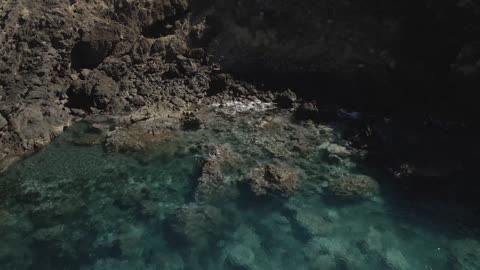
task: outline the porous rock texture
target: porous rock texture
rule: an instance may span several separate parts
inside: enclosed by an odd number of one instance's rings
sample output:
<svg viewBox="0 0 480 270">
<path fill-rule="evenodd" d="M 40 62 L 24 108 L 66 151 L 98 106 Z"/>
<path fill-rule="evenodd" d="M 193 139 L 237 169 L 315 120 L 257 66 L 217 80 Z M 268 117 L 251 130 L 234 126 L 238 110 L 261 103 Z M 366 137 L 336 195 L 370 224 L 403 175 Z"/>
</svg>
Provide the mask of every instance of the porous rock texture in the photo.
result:
<svg viewBox="0 0 480 270">
<path fill-rule="evenodd" d="M 74 120 L 86 114 L 105 112 L 116 114 L 129 111 L 162 100 L 162 96 L 195 98 L 195 91 L 200 92 L 208 87 L 207 71 L 196 62 L 205 60 L 200 52 L 194 58 L 190 58 L 186 36 L 189 23 L 186 19 L 189 5 L 185 0 L 140 1 L 116 0 L 62 1 L 51 0 L 29 1 L 25 0 L 15 1 L 6 0 L 0 3 L 0 109 L 0 171 L 25 154 L 44 146 Z"/>
<path fill-rule="evenodd" d="M 237 79 L 262 82 L 265 90 L 285 90 L 290 87 L 298 96 L 318 99 L 325 103 L 356 106 L 368 110 L 454 110 L 471 117 L 478 107 L 473 96 L 480 83 L 478 79 L 480 54 L 480 4 L 472 0 L 403 1 L 395 0 L 341 1 L 319 0 L 292 1 L 176 0 L 2 0 L 0 8 L 0 172 L 21 157 L 42 147 L 74 121 L 86 115 L 103 113 L 116 114 L 128 113 L 152 104 L 167 103 L 173 108 L 186 107 L 205 97 L 222 94 L 260 96 L 255 87 L 244 87 L 225 72 L 233 73 Z"/>
</svg>

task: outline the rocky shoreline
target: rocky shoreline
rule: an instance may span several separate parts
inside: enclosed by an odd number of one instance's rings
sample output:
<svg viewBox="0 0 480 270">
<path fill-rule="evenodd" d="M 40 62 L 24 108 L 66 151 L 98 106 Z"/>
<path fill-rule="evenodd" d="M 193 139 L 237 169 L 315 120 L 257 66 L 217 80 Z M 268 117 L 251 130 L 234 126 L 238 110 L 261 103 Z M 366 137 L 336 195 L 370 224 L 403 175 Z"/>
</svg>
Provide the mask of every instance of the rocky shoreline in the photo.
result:
<svg viewBox="0 0 480 270">
<path fill-rule="evenodd" d="M 373 2 L 362 6 L 346 2 L 308 1 L 294 8 L 289 1 L 260 4 L 250 0 L 243 3 L 206 1 L 201 3 L 183 0 L 157 1 L 97 0 L 87 1 L 17 1 L 5 0 L 0 5 L 0 170 L 4 171 L 14 162 L 44 147 L 67 127 L 82 119 L 104 115 L 113 115 L 128 125 L 160 118 L 177 124 L 198 125 L 195 114 L 210 104 L 233 104 L 237 102 L 254 106 L 258 100 L 295 111 L 297 120 L 348 123 L 344 138 L 357 149 L 368 149 L 371 160 L 382 160 L 389 172 L 401 178 L 417 177 L 431 179 L 466 176 L 471 174 L 469 159 L 479 158 L 474 154 L 479 145 L 473 142 L 475 123 L 472 116 L 477 106 L 470 106 L 469 91 L 478 85 L 478 47 L 474 38 L 478 30 L 478 5 L 472 1 L 439 1 L 434 5 L 422 0 L 413 6 L 406 6 L 393 0 L 372 10 Z M 432 32 L 423 38 L 434 38 L 428 44 L 450 38 L 461 41 L 458 45 L 449 42 L 422 56 L 431 46 L 411 47 L 421 31 Z M 455 112 L 432 113 L 434 109 L 444 110 L 444 94 L 460 96 L 449 109 L 458 110 L 459 120 Z M 414 150 L 428 142 L 431 136 L 440 138 L 422 149 L 421 158 L 404 150 Z M 352 112 L 356 107 L 370 112 L 387 108 L 391 111 L 373 114 Z M 440 84 L 451 86 L 450 92 L 432 93 Z M 468 141 L 470 146 L 444 147 L 459 140 Z M 465 15 L 459 23 L 443 27 L 459 14 Z M 411 112 L 428 103 L 434 107 L 424 106 L 425 113 Z M 435 70 L 436 58 L 447 70 Z M 112 137 L 111 144 L 131 137 Z M 279 21 L 280 16 L 291 16 L 292 22 Z M 415 22 L 424 27 L 416 30 L 408 27 Z M 194 115 L 190 122 L 181 120 L 185 115 Z M 322 16 L 321 20 L 312 15 L 313 10 Z M 438 120 L 424 115 L 440 115 Z M 248 16 L 252 10 L 259 10 L 254 16 Z M 412 134 L 412 130 L 422 130 L 421 134 Z M 460 37 L 452 36 L 457 29 Z M 405 78 L 402 83 L 398 84 L 398 78 Z M 148 145 L 130 145 L 142 148 Z M 447 162 L 453 155 L 455 160 Z"/>
</svg>

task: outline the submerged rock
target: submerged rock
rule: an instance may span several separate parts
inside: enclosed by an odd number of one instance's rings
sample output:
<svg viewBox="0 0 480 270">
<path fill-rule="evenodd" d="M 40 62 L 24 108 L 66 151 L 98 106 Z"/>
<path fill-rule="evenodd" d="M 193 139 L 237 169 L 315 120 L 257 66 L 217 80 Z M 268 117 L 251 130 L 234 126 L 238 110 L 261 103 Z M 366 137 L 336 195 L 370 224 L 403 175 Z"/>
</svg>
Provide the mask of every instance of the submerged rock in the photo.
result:
<svg viewBox="0 0 480 270">
<path fill-rule="evenodd" d="M 324 246 L 322 243 L 322 238 L 314 238 L 308 242 L 304 247 L 302 253 L 308 265 L 310 265 L 312 269 L 321 269 L 330 270 L 337 269 L 334 255 L 330 254 L 328 250 Z"/>
<path fill-rule="evenodd" d="M 215 207 L 207 205 L 190 204 L 178 208 L 169 220 L 169 227 L 173 233 L 183 241 L 190 244 L 199 244 L 207 242 L 213 237 L 217 236 L 221 231 L 221 224 L 223 223 L 223 219 L 221 211 Z"/>
<path fill-rule="evenodd" d="M 344 159 L 342 158 L 347 158 L 351 156 L 352 154 L 350 150 L 349 150 L 344 146 L 332 143 L 323 143 L 319 148 L 325 151 L 326 154 L 330 156 L 334 156 Z"/>
<path fill-rule="evenodd" d="M 167 129 L 159 129 L 159 130 L 147 128 L 137 125 L 133 125 L 125 128 L 120 128 L 112 132 L 107 141 L 107 146 L 111 149 L 116 152 L 141 152 L 149 150 L 153 146 L 166 142 L 173 140 L 175 138 L 174 134 L 171 130 Z"/>
<path fill-rule="evenodd" d="M 320 254 L 328 254 L 333 255 L 344 252 L 345 247 L 342 246 L 342 243 L 326 237 L 316 237 L 310 240 L 309 240 L 303 250 L 304 255 L 308 258 L 312 259 Z"/>
<path fill-rule="evenodd" d="M 226 247 L 224 251 L 226 255 L 225 264 L 229 267 L 236 269 L 246 269 L 244 270 L 256 269 L 254 264 L 255 260 L 255 253 L 249 247 L 239 244 L 233 244 Z"/>
<path fill-rule="evenodd" d="M 146 263 L 142 260 L 123 260 L 111 258 L 103 258 L 105 259 L 101 259 L 97 260 L 93 266 L 89 268 L 82 268 L 82 270 L 108 270 L 112 269 L 121 270 L 127 270 L 138 269 L 151 270 L 156 269 L 152 266 L 144 264 Z"/>
<path fill-rule="evenodd" d="M 234 159 L 236 158 L 236 156 L 228 145 L 224 144 L 222 145 L 211 144 L 207 146 L 208 155 L 202 162 L 201 176 L 198 180 L 198 185 L 195 194 L 195 199 L 198 201 L 211 201 L 222 197 L 228 194 L 227 188 L 230 181 L 223 173 L 223 168 Z"/>
<path fill-rule="evenodd" d="M 294 221 L 299 227 L 303 229 L 306 234 L 310 237 L 321 236 L 326 234 L 330 228 L 330 225 L 320 216 L 303 212 L 305 211 L 299 211 L 295 216 Z"/>
<path fill-rule="evenodd" d="M 32 227 L 30 223 L 7 211 L 0 207 L 0 230 L 1 234 L 0 255 L 0 261 L 3 269 L 28 269 L 32 267 L 33 259 L 33 254 L 29 247 L 31 245 L 31 241 L 25 238 L 25 235 L 31 235 L 32 231 Z M 0 202 L 3 199 L 0 193 Z M 0 192 L 2 192 L 1 188 Z"/>
<path fill-rule="evenodd" d="M 63 239 L 64 233 L 64 225 L 55 225 L 55 226 L 47 228 L 43 228 L 38 230 L 34 232 L 33 237 L 35 240 L 40 241 L 60 241 Z"/>
<path fill-rule="evenodd" d="M 88 133 L 84 134 L 80 137 L 73 140 L 73 142 L 75 145 L 84 146 L 89 146 L 102 144 L 104 142 L 105 138 L 104 136 L 97 134 L 91 134 Z"/>
<path fill-rule="evenodd" d="M 313 268 L 314 269 L 331 270 L 338 269 L 336 265 L 335 257 L 331 255 L 325 254 L 327 255 L 323 254 L 318 256 L 318 255 L 313 258 L 311 264 Z"/>
<path fill-rule="evenodd" d="M 348 175 L 340 178 L 330 184 L 329 189 L 332 195 L 340 199 L 345 200 L 351 200 L 364 199 L 368 198 L 372 196 L 378 192 L 378 184 L 375 180 L 370 177 L 363 175 Z"/>
<path fill-rule="evenodd" d="M 391 249 L 386 251 L 385 258 L 385 262 L 387 266 L 387 269 L 392 270 L 403 270 L 412 269 L 407 260 L 404 256 L 401 251 L 395 249 Z"/>
<path fill-rule="evenodd" d="M 452 262 L 454 270 L 473 270 L 480 269 L 480 242 L 476 240 L 470 239 L 465 239 L 463 240 L 458 240 L 453 242 L 450 248 Z"/>
<path fill-rule="evenodd" d="M 298 188 L 299 180 L 297 173 L 294 169 L 284 164 L 270 164 L 268 165 L 254 169 L 251 173 L 249 177 L 249 181 L 251 189 L 256 195 L 277 194 L 285 196 L 289 196 Z"/>
</svg>

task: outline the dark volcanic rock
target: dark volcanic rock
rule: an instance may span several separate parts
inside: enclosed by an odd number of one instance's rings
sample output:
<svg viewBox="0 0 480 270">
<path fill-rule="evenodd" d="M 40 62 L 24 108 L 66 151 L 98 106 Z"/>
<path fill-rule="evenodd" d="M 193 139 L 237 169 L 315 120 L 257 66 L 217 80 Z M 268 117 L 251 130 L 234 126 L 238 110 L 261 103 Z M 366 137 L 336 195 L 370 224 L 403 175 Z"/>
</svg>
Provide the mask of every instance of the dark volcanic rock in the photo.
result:
<svg viewBox="0 0 480 270">
<path fill-rule="evenodd" d="M 85 81 L 74 83 L 67 93 L 69 97 L 69 103 L 66 104 L 73 108 L 87 109 L 91 108 L 106 109 L 112 99 L 118 92 L 118 86 L 114 80 L 106 75 L 104 72 L 94 71 L 89 73 Z"/>
<path fill-rule="evenodd" d="M 203 121 L 197 116 L 192 112 L 187 112 L 189 113 L 184 113 L 184 115 L 182 121 L 182 128 L 185 130 L 197 130 L 203 127 Z"/>
<path fill-rule="evenodd" d="M 279 107 L 284 108 L 292 108 L 294 104 L 297 100 L 297 98 L 296 94 L 292 91 L 290 89 L 279 94 L 275 100 L 275 101 Z"/>
<path fill-rule="evenodd" d="M 90 32 L 84 33 L 81 39 L 73 48 L 71 54 L 71 60 L 72 68 L 77 70 L 84 69 L 92 69 L 98 67 L 108 55 L 110 55 L 116 43 L 120 41 L 120 32 L 116 28 L 109 26 L 98 26 Z"/>
<path fill-rule="evenodd" d="M 133 110 L 160 100 L 163 95 L 184 94 L 189 87 L 195 87 L 199 92 L 205 91 L 208 85 L 207 68 L 197 66 L 194 60 L 184 59 L 179 64 L 179 74 L 167 82 L 160 75 L 174 66 L 178 55 L 188 55 L 188 30 L 180 27 L 187 20 L 188 1 L 183 0 L 141 1 L 118 1 L 96 0 L 87 2 L 46 0 L 34 1 L 15 1 L 7 0 L 0 3 L 0 109 L 1 148 L 0 164 L 9 164 L 20 156 L 46 144 L 69 124 L 74 116 L 85 116 L 85 112 L 104 112 L 115 113 Z M 193 86 L 181 79 L 186 73 L 195 82 Z"/>
<path fill-rule="evenodd" d="M 478 43 L 480 9 L 477 1 L 440 0 L 434 2 L 423 0 L 413 2 L 394 0 L 381 1 L 371 0 L 359 2 L 349 1 L 307 0 L 300 3 L 288 0 L 274 1 L 258 1 L 254 0 L 240 1 L 229 0 L 216 3 L 216 11 L 208 22 L 211 27 L 220 29 L 214 41 L 208 47 L 226 69 L 249 75 L 262 82 L 266 81 L 278 88 L 294 87 L 307 95 L 353 106 L 366 106 L 387 109 L 404 109 L 403 103 L 407 103 L 419 110 L 425 109 L 427 101 L 433 106 L 450 106 L 455 92 L 448 74 L 458 68 L 451 65 L 467 46 Z M 458 110 L 466 110 L 459 104 L 468 103 L 466 96 L 473 97 L 471 86 L 480 84 L 469 79 L 474 77 L 455 76 L 457 88 L 464 96 L 458 99 Z M 467 55 L 468 62 L 475 63 L 479 60 L 477 46 L 477 55 Z M 471 81 L 465 85 L 458 82 Z"/>
<path fill-rule="evenodd" d="M 296 109 L 295 114 L 295 118 L 299 120 L 313 120 L 315 121 L 319 119 L 319 111 L 315 103 L 316 102 L 307 102 L 303 103 Z"/>
<path fill-rule="evenodd" d="M 210 83 L 210 87 L 208 90 L 208 94 L 211 95 L 215 95 L 223 91 L 225 91 L 230 83 L 231 78 L 226 74 L 215 74 L 212 78 L 212 79 Z"/>
</svg>

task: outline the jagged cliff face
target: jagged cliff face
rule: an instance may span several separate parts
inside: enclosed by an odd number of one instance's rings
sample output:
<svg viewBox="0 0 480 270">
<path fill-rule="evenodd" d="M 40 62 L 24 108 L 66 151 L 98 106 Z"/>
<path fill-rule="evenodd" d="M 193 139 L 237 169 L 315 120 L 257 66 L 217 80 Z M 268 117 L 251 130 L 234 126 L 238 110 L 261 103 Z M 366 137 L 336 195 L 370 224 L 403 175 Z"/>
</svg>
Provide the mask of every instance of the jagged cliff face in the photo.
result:
<svg viewBox="0 0 480 270">
<path fill-rule="evenodd" d="M 176 103 L 197 101 L 206 95 L 219 93 L 227 88 L 223 72 L 213 63 L 218 62 L 226 70 L 249 80 L 264 82 L 271 91 L 291 88 L 302 95 L 329 103 L 362 107 L 366 110 L 405 109 L 431 110 L 438 109 L 472 111 L 476 108 L 473 93 L 479 87 L 480 31 L 480 9 L 478 3 L 466 0 L 419 1 L 373 0 L 359 2 L 319 0 L 294 1 L 288 0 L 270 1 L 120 0 L 60 1 L 56 0 L 5 0 L 0 3 L 0 142 L 0 169 L 22 155 L 45 145 L 75 119 L 85 114 L 102 112 L 121 113 L 174 98 Z"/>
<path fill-rule="evenodd" d="M 164 1 L 116 1 L 104 0 L 82 1 L 56 1 L 52 0 L 30 1 L 13 1 L 7 0 L 0 3 L 0 112 L 0 170 L 23 154 L 44 146 L 77 116 L 97 110 L 115 112 L 131 110 L 160 99 L 161 94 L 183 93 L 187 89 L 177 66 L 192 69 L 196 60 L 177 60 L 176 55 L 187 55 L 188 47 L 182 27 L 188 28 L 188 23 L 185 19 L 189 7 L 187 1 L 180 0 Z M 204 88 L 201 75 L 191 75 L 190 88 Z M 172 68 L 171 79 L 164 83 L 161 75 Z"/>
<path fill-rule="evenodd" d="M 479 59 L 474 52 L 478 54 L 479 14 L 478 2 L 448 0 L 440 1 L 399 1 L 395 0 L 343 1 L 318 0 L 314 1 L 217 1 L 217 22 L 224 27 L 216 42 L 210 45 L 211 51 L 220 58 L 223 64 L 232 70 L 250 72 L 254 70 L 275 77 L 271 79 L 303 88 L 316 97 L 323 98 L 333 91 L 333 102 L 338 102 L 338 95 L 351 105 L 364 104 L 384 109 L 393 106 L 400 110 L 405 102 L 418 104 L 418 110 L 427 110 L 426 104 L 441 104 L 436 109 L 443 108 L 445 100 L 450 104 L 456 101 L 461 105 L 468 97 L 467 88 L 477 84 L 471 84 L 478 73 L 477 63 Z"/>
</svg>

